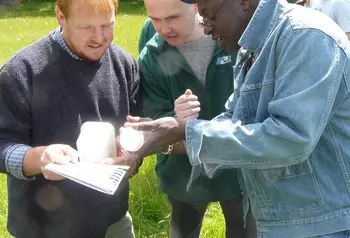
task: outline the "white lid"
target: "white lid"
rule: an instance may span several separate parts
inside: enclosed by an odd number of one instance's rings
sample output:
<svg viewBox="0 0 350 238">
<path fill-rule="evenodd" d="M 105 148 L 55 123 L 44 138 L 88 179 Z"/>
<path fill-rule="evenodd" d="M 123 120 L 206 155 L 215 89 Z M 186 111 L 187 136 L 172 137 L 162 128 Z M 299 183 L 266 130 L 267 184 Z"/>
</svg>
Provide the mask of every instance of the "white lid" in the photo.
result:
<svg viewBox="0 0 350 238">
<path fill-rule="evenodd" d="M 141 132 L 132 128 L 128 128 L 130 127 L 126 128 L 124 128 L 121 130 L 120 137 L 120 143 L 121 147 L 127 151 L 132 151 L 130 152 L 136 151 L 139 149 L 140 149 L 144 142 L 144 134 Z"/>
</svg>

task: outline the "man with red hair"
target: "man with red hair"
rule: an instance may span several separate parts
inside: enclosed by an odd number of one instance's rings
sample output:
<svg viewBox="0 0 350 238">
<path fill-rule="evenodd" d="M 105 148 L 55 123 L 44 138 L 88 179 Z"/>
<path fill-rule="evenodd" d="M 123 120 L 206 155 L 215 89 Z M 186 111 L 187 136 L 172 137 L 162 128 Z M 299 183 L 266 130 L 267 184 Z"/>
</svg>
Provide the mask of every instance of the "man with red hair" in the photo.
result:
<svg viewBox="0 0 350 238">
<path fill-rule="evenodd" d="M 128 113 L 139 113 L 139 83 L 138 66 L 131 56 L 119 47 L 113 44 L 115 17 L 118 5 L 116 0 L 57 0 L 56 15 L 60 28 L 14 55 L 0 70 L 0 171 L 7 174 L 8 182 L 8 230 L 14 237 L 37 238 L 86 238 L 115 237 L 128 238 L 134 237 L 131 218 L 128 212 L 128 182 L 126 178 L 113 196 L 103 194 L 64 179 L 45 170 L 47 163 L 67 163 L 76 157 L 75 145 L 82 124 L 87 121 L 107 121 L 119 129 Z"/>
</svg>

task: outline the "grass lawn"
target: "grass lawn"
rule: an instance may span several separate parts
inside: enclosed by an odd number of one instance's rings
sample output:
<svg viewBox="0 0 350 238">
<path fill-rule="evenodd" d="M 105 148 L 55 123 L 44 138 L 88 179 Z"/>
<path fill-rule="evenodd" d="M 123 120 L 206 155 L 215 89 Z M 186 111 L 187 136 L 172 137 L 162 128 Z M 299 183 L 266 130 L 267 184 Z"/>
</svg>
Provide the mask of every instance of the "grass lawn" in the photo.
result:
<svg viewBox="0 0 350 238">
<path fill-rule="evenodd" d="M 15 52 L 44 36 L 50 31 L 57 27 L 57 23 L 53 13 L 55 4 L 54 1 L 25 0 L 22 4 L 11 9 L 6 9 L 0 8 L 0 66 L 6 62 Z M 130 200 L 130 211 L 133 217 L 135 230 L 138 237 L 168 237 L 168 226 L 170 211 L 164 195 L 159 189 L 154 171 L 154 157 L 149 157 L 145 161 L 138 175 L 131 179 Z M 137 49 L 139 34 L 142 24 L 146 18 L 145 10 L 141 2 L 127 1 L 129 2 L 121 2 L 116 24 L 116 36 L 114 43 L 118 44 L 130 53 L 136 58 L 138 58 Z M 216 238 L 225 237 L 224 220 L 220 208 L 217 203 L 210 205 L 205 218 L 202 231 L 202 237 L 207 238 Z M 5 237 L 10 237 L 6 230 L 7 203 L 6 180 L 6 175 L 0 175 L 0 238 Z"/>
</svg>

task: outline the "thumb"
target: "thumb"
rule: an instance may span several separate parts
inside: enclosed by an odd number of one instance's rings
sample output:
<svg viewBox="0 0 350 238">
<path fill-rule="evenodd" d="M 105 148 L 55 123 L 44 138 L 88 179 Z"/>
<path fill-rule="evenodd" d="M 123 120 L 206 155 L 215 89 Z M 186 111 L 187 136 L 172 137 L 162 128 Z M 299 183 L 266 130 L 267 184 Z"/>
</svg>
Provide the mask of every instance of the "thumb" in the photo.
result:
<svg viewBox="0 0 350 238">
<path fill-rule="evenodd" d="M 115 163 L 114 159 L 112 158 L 107 158 L 102 161 L 103 164 L 114 165 Z"/>
<path fill-rule="evenodd" d="M 126 127 L 130 127 L 137 130 L 142 131 L 151 131 L 156 128 L 157 128 L 157 126 L 154 121 L 146 121 L 142 122 L 134 123 L 126 122 L 124 126 Z"/>
<path fill-rule="evenodd" d="M 128 166 L 132 166 L 132 165 L 135 161 L 134 159 L 123 156 L 119 157 L 107 158 L 102 161 L 103 164 L 113 165 L 117 165 L 122 166 L 120 165 Z"/>
<path fill-rule="evenodd" d="M 57 155 L 55 158 L 55 160 L 53 162 L 57 164 L 63 165 L 69 163 L 71 161 L 72 157 L 68 155 Z"/>
<path fill-rule="evenodd" d="M 70 161 L 74 163 L 77 163 L 79 160 L 79 156 L 78 151 L 71 147 L 71 146 L 65 145 L 67 146 L 63 146 L 62 148 L 64 156 L 67 156 L 68 159 L 70 156 Z"/>
<path fill-rule="evenodd" d="M 189 89 L 188 89 L 185 91 L 185 95 L 189 96 L 187 95 L 192 95 L 192 91 Z"/>
</svg>

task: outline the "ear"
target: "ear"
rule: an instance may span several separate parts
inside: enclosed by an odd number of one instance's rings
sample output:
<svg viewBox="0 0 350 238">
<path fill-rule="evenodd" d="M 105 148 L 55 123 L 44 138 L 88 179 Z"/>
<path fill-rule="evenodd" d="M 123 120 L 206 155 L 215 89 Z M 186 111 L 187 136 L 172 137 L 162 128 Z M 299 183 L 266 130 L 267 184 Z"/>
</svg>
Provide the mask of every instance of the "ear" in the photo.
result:
<svg viewBox="0 0 350 238">
<path fill-rule="evenodd" d="M 55 9 L 56 17 L 59 25 L 62 30 L 65 22 L 65 17 L 61 10 L 60 10 L 57 5 Z"/>
<path fill-rule="evenodd" d="M 196 2 L 194 5 L 194 13 L 197 14 L 199 13 L 198 8 L 198 6 Z"/>
</svg>

